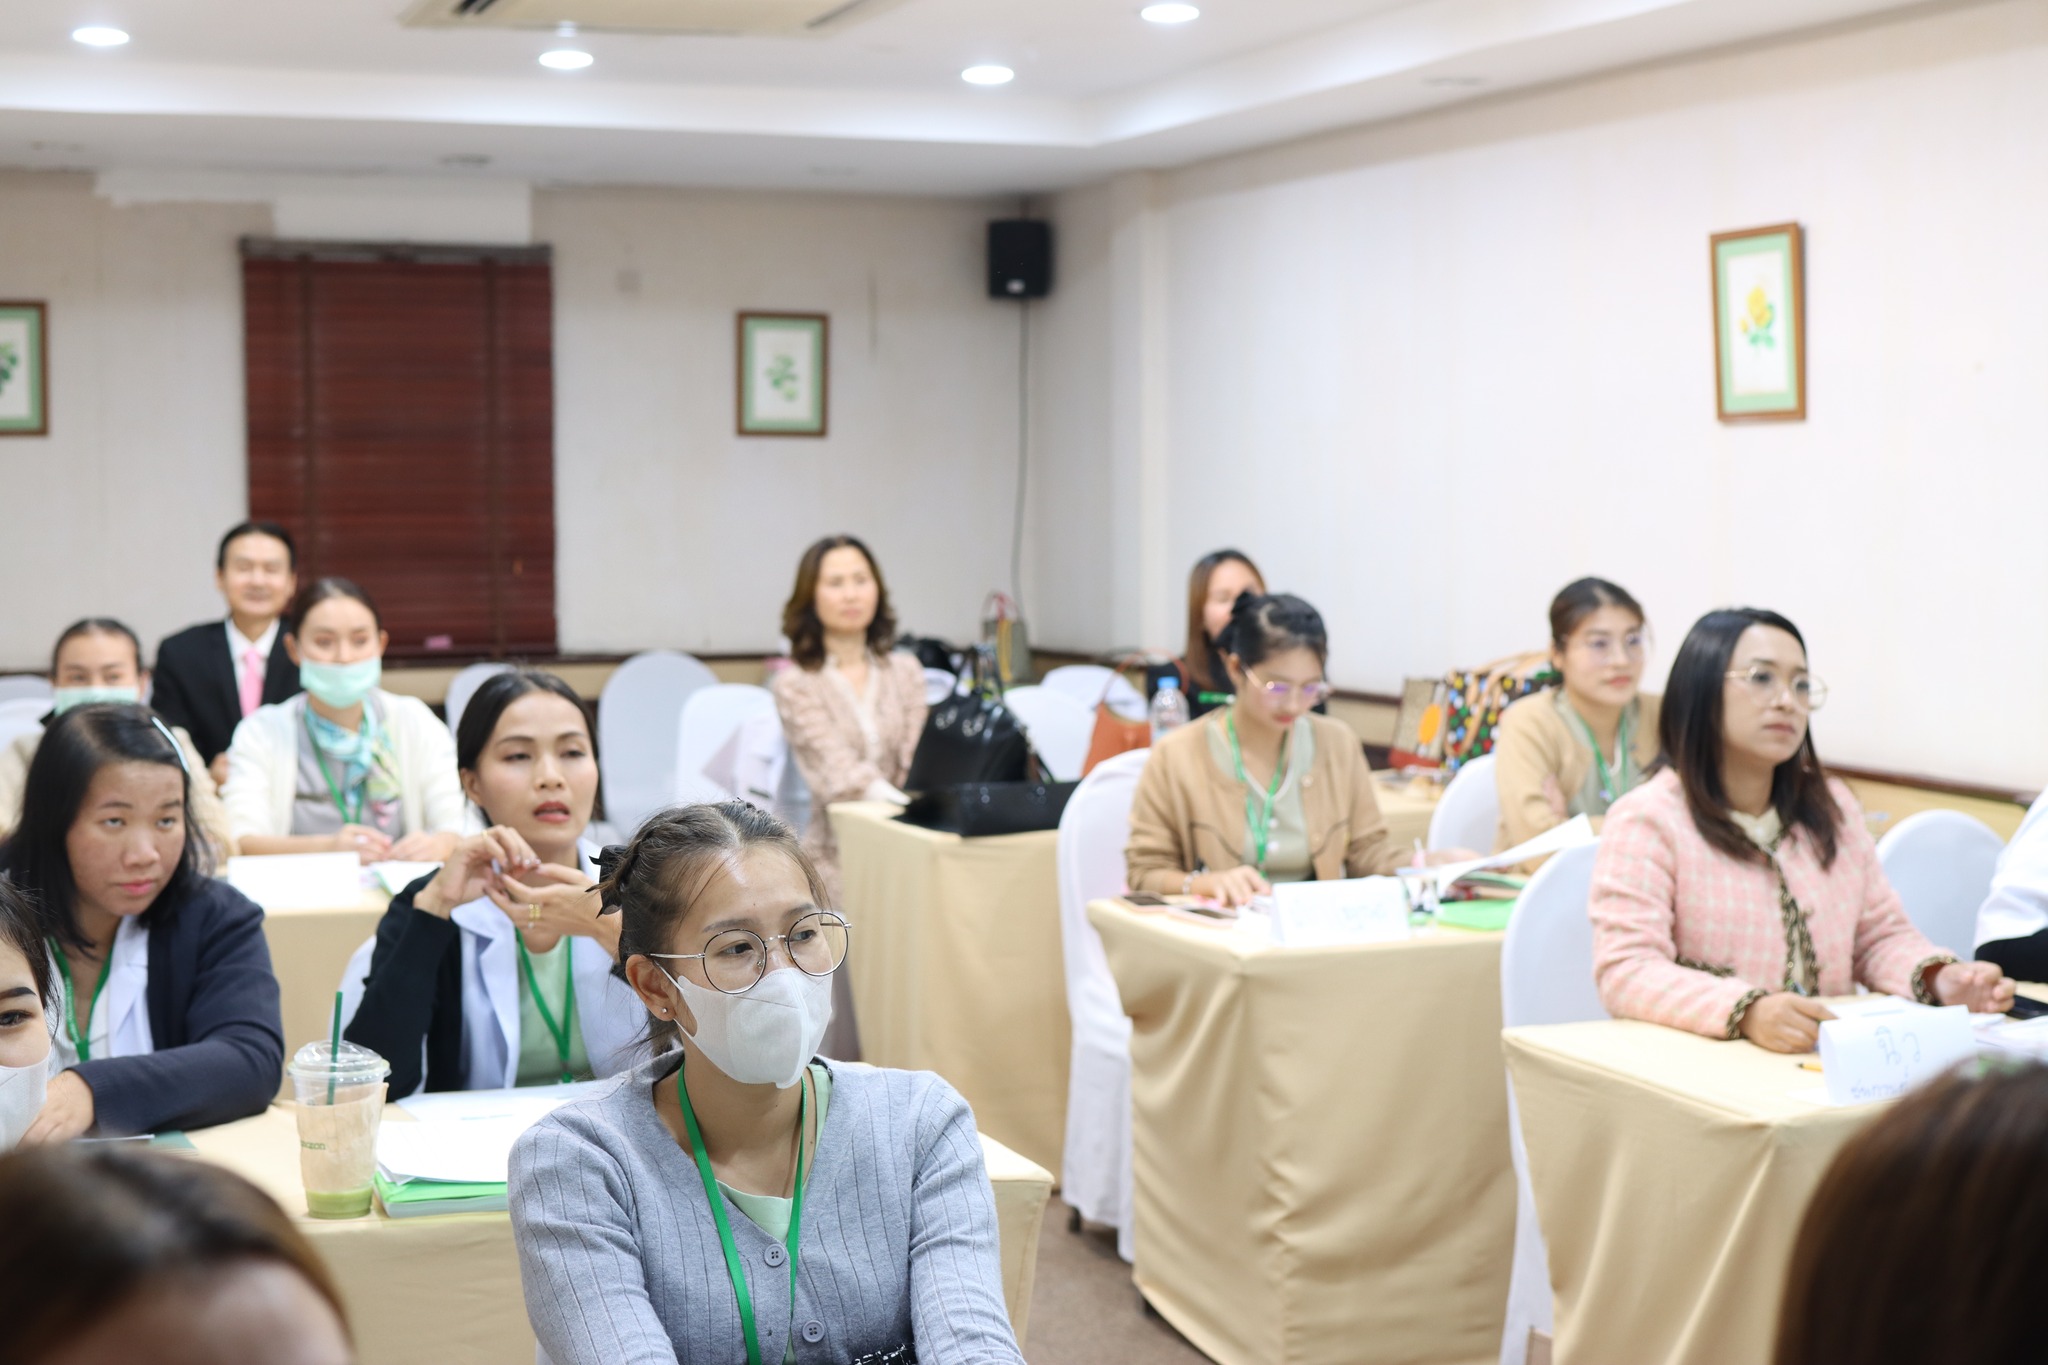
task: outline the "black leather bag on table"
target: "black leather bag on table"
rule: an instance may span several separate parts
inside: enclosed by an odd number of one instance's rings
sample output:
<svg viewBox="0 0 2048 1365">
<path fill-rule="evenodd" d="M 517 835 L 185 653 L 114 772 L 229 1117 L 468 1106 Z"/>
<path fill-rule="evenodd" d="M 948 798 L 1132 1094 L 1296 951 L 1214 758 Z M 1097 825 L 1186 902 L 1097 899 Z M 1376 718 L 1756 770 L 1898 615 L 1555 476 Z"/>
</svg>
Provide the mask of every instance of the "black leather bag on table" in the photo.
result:
<svg viewBox="0 0 2048 1365">
<path fill-rule="evenodd" d="M 972 651 L 973 682 L 968 692 L 947 697 L 931 710 L 903 787 L 913 798 L 901 818 L 909 823 L 973 837 L 1054 829 L 1076 784 L 1036 781 L 1038 766 L 1021 723 L 999 700 L 985 648 Z"/>
</svg>

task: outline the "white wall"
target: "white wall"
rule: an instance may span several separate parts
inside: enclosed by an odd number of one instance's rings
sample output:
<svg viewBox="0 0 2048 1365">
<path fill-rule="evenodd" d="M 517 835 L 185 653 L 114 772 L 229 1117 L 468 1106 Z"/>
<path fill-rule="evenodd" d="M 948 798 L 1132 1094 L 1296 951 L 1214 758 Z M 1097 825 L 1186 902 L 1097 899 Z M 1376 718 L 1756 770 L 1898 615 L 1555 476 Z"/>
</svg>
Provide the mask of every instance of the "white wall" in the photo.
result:
<svg viewBox="0 0 2048 1365">
<path fill-rule="evenodd" d="M 983 593 L 1007 581 L 1015 470 L 1018 333 L 1016 307 L 984 296 L 984 223 L 1010 207 L 974 201 L 649 191 L 579 191 L 534 196 L 535 240 L 555 244 L 558 596 L 560 641 L 565 651 L 625 651 L 658 645 L 714 652 L 770 649 L 800 549 L 819 534 L 845 529 L 869 537 L 888 575 L 905 626 L 959 637 L 973 634 Z M 10 530 L 0 538 L 0 669 L 42 668 L 57 630 L 82 614 L 116 614 L 153 643 L 171 630 L 220 612 L 210 573 L 216 536 L 247 511 L 239 235 L 272 231 L 272 211 L 258 203 L 172 202 L 178 187 L 152 183 L 142 203 L 96 198 L 89 176 L 0 171 L 0 297 L 49 300 L 53 426 L 50 438 L 0 438 L 0 499 Z M 733 432 L 733 313 L 742 308 L 784 308 L 832 314 L 831 435 L 823 440 L 737 438 Z"/>
<path fill-rule="evenodd" d="M 1653 614 L 1663 667 L 1698 613 L 1727 602 L 1768 604 L 1799 620 L 1835 697 L 1815 728 L 1824 752 L 1844 761 L 2031 786 L 2048 774 L 2048 717 L 2034 682 L 2048 671 L 2047 403 L 2048 341 L 2048 7 L 2026 2 L 1965 6 L 1601 79 L 1170 172 L 1138 214 L 1153 245 L 1119 267 L 1107 294 L 1139 289 L 1133 271 L 1164 279 L 1166 403 L 1148 415 L 1143 391 L 1116 388 L 1108 431 L 1137 427 L 1166 451 L 1164 518 L 1144 533 L 1145 573 L 1172 575 L 1215 544 L 1238 543 L 1262 562 L 1275 588 L 1302 591 L 1330 620 L 1337 682 L 1371 690 L 1541 643 L 1547 597 L 1568 578 L 1595 571 L 1630 585 Z M 1715 421 L 1707 235 L 1790 219 L 1807 226 L 1810 413 L 1805 423 L 1727 426 Z M 1105 218 L 1097 189 L 1055 203 L 1067 258 L 1103 256 L 1137 230 Z M 1043 368 L 1042 406 L 1099 409 L 1099 355 Z M 1068 578 L 1128 580 L 1131 569 L 1110 543 L 1068 544 Z M 1175 638 L 1176 594 L 1151 592 L 1140 628 L 1156 644 Z M 1111 311 L 1110 352 L 1144 335 L 1143 321 Z M 1097 432 L 1128 475 L 1139 451 Z"/>
<path fill-rule="evenodd" d="M 845 530 L 867 538 L 881 563 L 904 626 L 959 638 L 974 633 L 983 594 L 1007 581 L 1017 438 L 1018 324 L 1015 306 L 985 296 L 985 222 L 1007 206 L 976 201 L 638 190 L 551 192 L 535 196 L 535 238 L 555 246 L 558 591 L 564 651 L 623 651 L 654 643 L 712 652 L 773 647 L 801 548 L 823 534 Z M 744 308 L 831 313 L 829 436 L 818 440 L 734 435 L 734 314 Z"/>
<path fill-rule="evenodd" d="M 0 503 L 8 529 L 0 538 L 0 668 L 45 668 L 52 641 L 65 624 L 84 615 L 115 615 L 139 630 L 148 647 L 169 630 L 220 611 L 211 573 L 216 539 L 246 508 L 241 303 L 236 237 L 269 231 L 269 212 L 251 205 L 154 205 L 117 209 L 94 197 L 88 176 L 0 171 L 0 298 L 48 301 L 51 435 L 0 438 Z"/>
</svg>

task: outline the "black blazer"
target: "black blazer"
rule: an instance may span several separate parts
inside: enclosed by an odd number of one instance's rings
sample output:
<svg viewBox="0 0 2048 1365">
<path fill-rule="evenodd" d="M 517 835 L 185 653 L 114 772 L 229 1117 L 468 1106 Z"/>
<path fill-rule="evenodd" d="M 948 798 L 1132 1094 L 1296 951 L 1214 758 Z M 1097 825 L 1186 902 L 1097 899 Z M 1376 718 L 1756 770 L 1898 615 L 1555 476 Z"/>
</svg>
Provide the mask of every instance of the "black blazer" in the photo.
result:
<svg viewBox="0 0 2048 1365">
<path fill-rule="evenodd" d="M 285 1057 L 279 991 L 263 930 L 263 910 L 224 881 L 206 878 L 181 903 L 152 905 L 143 922 L 149 927 L 147 1001 L 154 1051 L 149 1055 L 85 1061 L 74 1068 L 93 1091 L 98 1136 L 119 1136 L 216 1125 L 262 1112 L 277 1093 Z"/>
<path fill-rule="evenodd" d="M 377 928 L 371 964 L 360 1005 L 344 1033 L 345 1040 L 367 1047 L 390 1061 L 389 1094 L 402 1098 L 423 1089 L 428 1092 L 466 1089 L 460 929 L 452 920 L 417 910 L 414 898 L 434 879 L 431 873 L 416 880 L 393 897 Z"/>
<path fill-rule="evenodd" d="M 185 727 L 206 764 L 228 748 L 235 728 L 242 718 L 237 666 L 229 650 L 224 621 L 215 621 L 189 627 L 163 640 L 158 649 L 151 703 L 170 725 Z M 261 701 L 264 705 L 281 702 L 300 692 L 298 671 L 282 643 L 282 629 L 269 655 Z"/>
</svg>

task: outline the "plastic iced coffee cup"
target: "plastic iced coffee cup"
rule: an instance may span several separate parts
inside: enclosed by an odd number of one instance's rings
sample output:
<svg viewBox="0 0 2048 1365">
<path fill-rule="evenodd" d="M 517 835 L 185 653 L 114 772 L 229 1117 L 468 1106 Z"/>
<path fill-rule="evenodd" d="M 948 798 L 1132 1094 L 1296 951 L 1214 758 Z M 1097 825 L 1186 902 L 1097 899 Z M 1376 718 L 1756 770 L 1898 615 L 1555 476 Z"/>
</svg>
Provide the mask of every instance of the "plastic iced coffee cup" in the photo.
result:
<svg viewBox="0 0 2048 1365">
<path fill-rule="evenodd" d="M 328 1040 L 305 1044 L 294 1056 L 288 1068 L 296 1093 L 301 1169 L 309 1214 L 322 1218 L 354 1218 L 369 1213 L 376 1162 L 376 1143 L 390 1066 L 380 1055 L 347 1041 L 331 1054 Z"/>
</svg>

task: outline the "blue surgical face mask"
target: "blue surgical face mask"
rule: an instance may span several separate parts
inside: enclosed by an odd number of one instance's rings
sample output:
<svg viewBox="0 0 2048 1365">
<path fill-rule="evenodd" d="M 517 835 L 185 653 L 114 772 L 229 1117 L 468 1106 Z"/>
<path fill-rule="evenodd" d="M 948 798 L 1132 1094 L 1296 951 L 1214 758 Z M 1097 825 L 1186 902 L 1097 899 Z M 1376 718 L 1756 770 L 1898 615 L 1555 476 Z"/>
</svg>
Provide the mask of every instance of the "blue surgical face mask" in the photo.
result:
<svg viewBox="0 0 2048 1365">
<path fill-rule="evenodd" d="M 52 699 L 54 711 L 60 715 L 76 707 L 97 703 L 134 704 L 140 701 L 140 690 L 135 687 L 117 687 L 85 686 L 81 687 L 62 687 L 54 689 Z"/>
<path fill-rule="evenodd" d="M 300 685 L 307 693 L 330 707 L 347 708 L 362 702 L 381 682 L 381 657 L 372 657 L 352 663 L 342 664 L 303 660 L 300 665 Z"/>
</svg>

